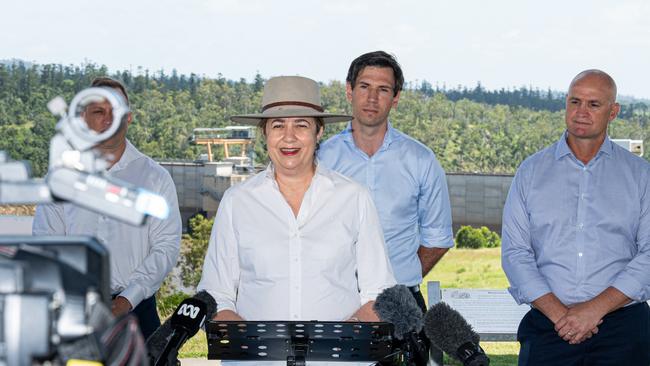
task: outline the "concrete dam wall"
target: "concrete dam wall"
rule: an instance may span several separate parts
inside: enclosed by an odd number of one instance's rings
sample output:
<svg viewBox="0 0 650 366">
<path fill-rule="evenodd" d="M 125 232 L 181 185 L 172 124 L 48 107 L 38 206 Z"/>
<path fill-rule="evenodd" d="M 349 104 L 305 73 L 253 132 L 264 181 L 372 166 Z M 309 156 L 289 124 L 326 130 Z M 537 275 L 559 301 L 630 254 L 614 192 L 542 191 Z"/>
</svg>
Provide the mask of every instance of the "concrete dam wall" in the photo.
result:
<svg viewBox="0 0 650 366">
<path fill-rule="evenodd" d="M 163 167 L 169 171 L 176 185 L 180 209 L 185 226 L 190 217 L 197 213 L 202 213 L 211 218 L 215 215 L 220 199 L 227 188 L 248 178 L 252 172 L 239 169 L 231 162 L 159 162 Z M 503 207 L 513 176 L 509 175 L 503 175 L 448 173 L 447 180 L 452 210 L 452 217 L 455 230 L 462 225 L 471 225 L 476 227 L 485 226 L 500 232 Z"/>
</svg>

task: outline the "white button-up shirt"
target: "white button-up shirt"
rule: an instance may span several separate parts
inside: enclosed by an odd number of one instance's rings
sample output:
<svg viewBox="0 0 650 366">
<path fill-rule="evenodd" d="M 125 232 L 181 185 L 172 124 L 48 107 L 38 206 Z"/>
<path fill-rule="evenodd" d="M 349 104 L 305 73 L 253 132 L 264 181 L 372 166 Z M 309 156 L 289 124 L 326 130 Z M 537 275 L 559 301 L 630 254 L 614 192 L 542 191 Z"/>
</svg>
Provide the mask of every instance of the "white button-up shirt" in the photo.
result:
<svg viewBox="0 0 650 366">
<path fill-rule="evenodd" d="M 368 191 L 356 182 L 319 165 L 296 217 L 280 191 L 274 178 L 274 170 L 270 165 L 267 170 L 229 189 L 223 197 L 216 216 L 198 289 L 208 291 L 216 300 L 219 311 L 231 309 L 247 320 L 311 320 L 338 321 L 347 319 L 364 304 L 375 299 L 380 292 L 396 283 L 389 262 L 377 213 Z"/>
<path fill-rule="evenodd" d="M 129 141 L 121 159 L 107 171 L 108 175 L 146 189 L 161 195 L 166 199 L 170 209 L 169 217 L 164 220 L 149 217 L 143 226 L 136 227 L 69 203 L 58 203 L 37 206 L 32 229 L 34 235 L 81 235 L 94 237 L 108 248 L 110 255 L 111 292 L 122 296 L 129 300 L 134 308 L 143 300 L 151 296 L 157 291 L 165 277 L 176 264 L 179 253 L 182 227 L 175 186 L 168 172 L 158 164 L 137 150 Z"/>
</svg>

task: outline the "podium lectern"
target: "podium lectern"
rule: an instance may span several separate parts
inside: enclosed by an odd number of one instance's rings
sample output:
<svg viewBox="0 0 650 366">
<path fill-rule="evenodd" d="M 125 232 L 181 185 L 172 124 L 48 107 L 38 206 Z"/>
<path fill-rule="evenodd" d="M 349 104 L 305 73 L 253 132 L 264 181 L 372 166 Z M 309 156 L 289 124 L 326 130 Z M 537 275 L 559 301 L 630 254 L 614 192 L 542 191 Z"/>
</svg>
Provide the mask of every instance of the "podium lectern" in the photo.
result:
<svg viewBox="0 0 650 366">
<path fill-rule="evenodd" d="M 208 348 L 208 359 L 251 361 L 286 361 L 288 366 L 304 366 L 306 361 L 350 361 L 355 362 L 388 360 L 392 356 L 393 350 L 392 324 L 380 322 L 341 322 L 323 321 L 209 321 L 206 325 Z"/>
</svg>

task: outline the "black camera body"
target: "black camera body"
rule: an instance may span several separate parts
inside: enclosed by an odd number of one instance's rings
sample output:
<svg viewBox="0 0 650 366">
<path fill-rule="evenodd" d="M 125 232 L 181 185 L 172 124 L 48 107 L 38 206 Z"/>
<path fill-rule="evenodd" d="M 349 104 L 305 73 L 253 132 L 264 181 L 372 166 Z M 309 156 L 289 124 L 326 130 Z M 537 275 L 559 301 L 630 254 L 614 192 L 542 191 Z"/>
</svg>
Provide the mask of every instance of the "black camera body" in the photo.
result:
<svg viewBox="0 0 650 366">
<path fill-rule="evenodd" d="M 96 328 L 104 327 L 112 321 L 110 314 L 109 266 L 107 250 L 94 239 L 83 237 L 56 237 L 0 236 L 0 365 L 30 365 L 39 360 L 64 364 L 66 358 L 80 352 L 97 353 L 99 346 L 84 350 L 77 347 L 66 348 L 66 346 L 84 339 L 93 339 Z"/>
</svg>

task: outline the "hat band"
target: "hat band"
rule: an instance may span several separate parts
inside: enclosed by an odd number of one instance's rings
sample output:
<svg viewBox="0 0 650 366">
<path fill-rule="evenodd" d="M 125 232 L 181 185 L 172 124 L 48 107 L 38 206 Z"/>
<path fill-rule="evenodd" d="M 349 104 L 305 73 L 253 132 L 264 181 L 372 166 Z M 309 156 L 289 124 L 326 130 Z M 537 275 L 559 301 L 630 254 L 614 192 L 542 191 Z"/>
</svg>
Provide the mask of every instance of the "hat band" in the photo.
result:
<svg viewBox="0 0 650 366">
<path fill-rule="evenodd" d="M 324 112 L 324 110 L 321 106 L 309 103 L 297 101 L 285 101 L 281 102 L 271 103 L 266 105 L 262 108 L 262 112 L 274 107 L 288 105 L 297 106 L 301 106 L 311 108 L 319 112 Z"/>
</svg>

